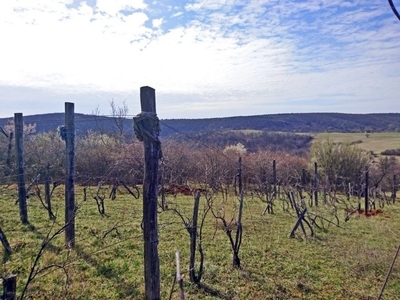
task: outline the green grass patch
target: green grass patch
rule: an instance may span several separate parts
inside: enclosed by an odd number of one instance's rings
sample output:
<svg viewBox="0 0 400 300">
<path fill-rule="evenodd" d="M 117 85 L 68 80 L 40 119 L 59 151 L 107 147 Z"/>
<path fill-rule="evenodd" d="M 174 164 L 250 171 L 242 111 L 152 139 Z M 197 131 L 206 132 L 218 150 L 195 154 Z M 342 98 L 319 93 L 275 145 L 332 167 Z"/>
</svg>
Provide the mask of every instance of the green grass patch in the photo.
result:
<svg viewBox="0 0 400 300">
<path fill-rule="evenodd" d="M 324 229 L 315 228 L 316 238 L 306 237 L 298 230 L 295 238 L 288 238 L 296 219 L 293 211 L 286 212 L 282 208 L 282 200 L 275 200 L 275 214 L 261 216 L 265 204 L 246 195 L 243 214 L 243 240 L 239 255 L 242 263 L 242 269 L 233 269 L 232 264 L 232 255 L 228 237 L 210 213 L 207 217 L 203 231 L 203 245 L 205 256 L 205 271 L 201 286 L 191 285 L 187 271 L 189 263 L 189 236 L 180 219 L 171 210 L 159 213 L 159 250 L 161 281 L 161 299 L 168 299 L 175 272 L 175 249 L 181 250 L 181 261 L 186 299 L 376 299 L 400 239 L 400 208 L 398 204 L 386 205 L 382 214 L 372 217 L 353 215 L 348 222 L 344 222 L 344 208 L 338 207 L 341 228 L 325 222 Z M 54 239 L 44 252 L 37 267 L 45 271 L 39 273 L 29 286 L 26 296 L 35 299 L 143 299 L 144 291 L 143 266 L 143 245 L 141 225 L 142 213 L 142 202 L 129 195 L 119 193 L 115 200 L 106 200 L 105 206 L 108 217 L 99 215 L 94 199 L 83 200 L 82 191 L 78 187 L 75 192 L 79 210 L 76 219 L 76 248 L 71 251 L 64 247 L 64 233 Z M 4 257 L 0 270 L 1 276 L 18 274 L 18 295 L 22 291 L 37 252 L 49 231 L 54 232 L 62 226 L 64 216 L 62 187 L 59 187 L 53 201 L 54 210 L 57 216 L 56 224 L 52 222 L 36 197 L 30 197 L 28 203 L 30 226 L 21 225 L 19 220 L 18 205 L 15 205 L 16 191 L 0 189 L 0 225 L 10 242 L 13 252 L 10 257 Z M 400 299 L 400 262 L 396 262 L 382 299 Z M 176 207 L 184 216 L 191 217 L 193 198 L 188 196 L 167 199 L 171 207 Z M 318 207 L 310 207 L 310 211 L 321 214 L 332 220 L 332 205 L 322 204 Z M 235 215 L 236 199 L 232 194 L 224 206 L 227 215 Z M 173 299 L 179 299 L 179 294 L 175 285 Z M 64 269 L 58 267 L 46 268 L 51 265 L 62 265 Z"/>
<path fill-rule="evenodd" d="M 245 135 L 262 135 L 263 131 L 264 132 L 263 130 L 243 129 L 237 130 L 238 129 L 234 130 L 229 130 L 229 132 L 239 133 L 243 133 Z"/>
<path fill-rule="evenodd" d="M 325 139 L 328 137 L 335 142 L 350 143 L 354 142 L 361 141 L 361 143 L 357 143 L 357 146 L 364 150 L 369 151 L 373 151 L 374 153 L 379 155 L 383 151 L 389 149 L 395 149 L 400 148 L 400 133 L 396 132 L 382 132 L 380 133 L 371 133 L 367 134 L 363 133 L 323 133 L 315 135 L 315 139 Z"/>
</svg>

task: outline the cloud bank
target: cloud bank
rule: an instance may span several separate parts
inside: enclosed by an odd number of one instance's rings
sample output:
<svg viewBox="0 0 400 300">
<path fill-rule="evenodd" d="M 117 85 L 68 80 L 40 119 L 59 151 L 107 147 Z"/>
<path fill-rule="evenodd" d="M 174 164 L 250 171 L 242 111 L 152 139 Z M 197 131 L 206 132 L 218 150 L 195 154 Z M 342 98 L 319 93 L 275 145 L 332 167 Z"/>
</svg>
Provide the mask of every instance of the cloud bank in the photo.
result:
<svg viewBox="0 0 400 300">
<path fill-rule="evenodd" d="M 76 103 L 76 111 L 90 113 L 97 107 L 107 115 L 109 101 L 126 102 L 132 114 L 139 112 L 139 86 L 149 85 L 156 88 L 158 113 L 163 118 L 194 118 L 291 112 L 316 112 L 320 111 L 358 113 L 377 112 L 399 112 L 400 52 L 400 24 L 387 3 L 375 1 L 290 1 L 198 0 L 192 1 L 96 0 L 87 1 L 71 0 L 8 0 L 0 2 L 0 100 L 5 106 L 0 113 L 0 117 L 11 116 L 15 111 L 26 114 L 62 111 L 64 100 Z"/>
</svg>

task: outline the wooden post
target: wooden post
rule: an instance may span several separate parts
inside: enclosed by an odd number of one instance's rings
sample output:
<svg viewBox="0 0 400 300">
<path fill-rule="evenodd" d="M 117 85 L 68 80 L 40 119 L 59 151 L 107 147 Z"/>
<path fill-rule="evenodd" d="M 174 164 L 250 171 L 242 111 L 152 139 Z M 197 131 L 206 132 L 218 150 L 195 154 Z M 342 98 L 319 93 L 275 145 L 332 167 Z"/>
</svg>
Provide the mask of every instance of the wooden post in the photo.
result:
<svg viewBox="0 0 400 300">
<path fill-rule="evenodd" d="M 369 205 L 369 170 L 367 165 L 365 168 L 365 213 L 366 217 L 368 215 Z"/>
<path fill-rule="evenodd" d="M 276 167 L 275 160 L 273 160 L 273 166 L 272 164 L 273 170 L 273 189 L 271 197 L 269 197 L 268 190 L 268 188 L 266 188 L 266 205 L 262 213 L 262 215 L 266 215 L 265 214 L 268 210 L 268 213 L 273 214 L 273 203 L 274 201 L 277 197 L 277 190 L 276 183 L 277 185 L 276 178 Z M 268 183 L 269 182 L 267 178 L 265 178 L 266 186 Z"/>
<path fill-rule="evenodd" d="M 183 279 L 180 272 L 180 251 L 178 250 L 175 251 L 176 261 L 176 279 L 178 282 L 180 293 L 180 298 L 181 300 L 185 300 L 183 285 Z"/>
<path fill-rule="evenodd" d="M 10 132 L 9 137 L 9 141 L 7 151 L 6 166 L 7 168 L 5 172 L 5 176 L 9 176 L 11 172 L 12 167 L 11 166 L 11 154 L 12 148 L 13 132 Z"/>
<path fill-rule="evenodd" d="M 396 197 L 397 188 L 396 185 L 396 174 L 394 174 L 393 177 L 393 185 L 392 198 L 392 202 L 395 203 Z"/>
<path fill-rule="evenodd" d="M 25 176 L 24 167 L 24 157 L 23 134 L 23 117 L 22 113 L 14 113 L 15 137 L 17 157 L 18 181 L 19 206 L 21 223 L 28 224 L 28 216 L 26 198 Z"/>
<path fill-rule="evenodd" d="M 318 166 L 316 161 L 314 164 L 314 201 L 316 206 L 318 206 Z"/>
<path fill-rule="evenodd" d="M 50 169 L 50 164 L 48 161 L 46 166 L 45 185 L 45 200 L 47 207 L 49 218 L 50 220 L 54 219 L 54 215 L 52 213 L 51 203 L 50 186 L 50 173 L 49 175 Z"/>
<path fill-rule="evenodd" d="M 237 174 L 238 180 L 239 196 L 243 188 L 242 183 L 242 159 L 243 158 L 239 157 L 238 173 Z"/>
<path fill-rule="evenodd" d="M 67 246 L 71 248 L 75 247 L 75 193 L 74 189 L 75 177 L 75 135 L 74 112 L 74 103 L 65 102 L 65 131 L 66 153 L 66 169 L 65 192 L 65 224 L 67 225 L 65 229 L 65 241 Z"/>
<path fill-rule="evenodd" d="M 351 184 L 349 181 L 348 185 L 347 200 L 349 201 L 351 197 Z"/>
<path fill-rule="evenodd" d="M 300 199 L 303 199 L 303 187 L 305 190 L 305 182 L 306 182 L 305 178 L 306 174 L 305 175 L 305 170 L 303 167 L 302 172 L 301 179 L 300 179 L 301 181 L 298 187 L 298 190 Z"/>
<path fill-rule="evenodd" d="M 160 276 L 158 250 L 158 218 L 157 213 L 158 199 L 158 167 L 161 156 L 161 145 L 158 139 L 159 131 L 159 125 L 156 111 L 155 90 L 150 87 L 146 86 L 140 88 L 140 97 L 142 113 L 134 118 L 134 126 L 135 132 L 139 140 L 143 140 L 144 144 L 144 155 L 145 161 L 144 172 L 143 195 L 143 226 L 144 248 L 144 268 L 145 290 L 145 296 L 147 300 L 153 300 L 160 299 Z"/>
<path fill-rule="evenodd" d="M 189 269 L 190 281 L 194 283 L 199 283 L 201 278 L 197 278 L 197 277 L 195 273 L 195 264 L 196 248 L 196 244 L 198 235 L 197 231 L 198 215 L 200 199 L 200 192 L 198 192 L 194 198 L 194 204 L 192 222 L 192 226 L 190 229 L 190 256 Z"/>
<path fill-rule="evenodd" d="M 16 291 L 17 275 L 13 274 L 5 278 L 3 278 L 3 294 L 1 298 L 1 299 L 6 300 L 12 300 L 16 299 Z"/>
<path fill-rule="evenodd" d="M 273 160 L 273 190 L 274 196 L 276 199 L 277 195 L 277 179 L 276 166 L 276 162 L 277 161 Z"/>
</svg>

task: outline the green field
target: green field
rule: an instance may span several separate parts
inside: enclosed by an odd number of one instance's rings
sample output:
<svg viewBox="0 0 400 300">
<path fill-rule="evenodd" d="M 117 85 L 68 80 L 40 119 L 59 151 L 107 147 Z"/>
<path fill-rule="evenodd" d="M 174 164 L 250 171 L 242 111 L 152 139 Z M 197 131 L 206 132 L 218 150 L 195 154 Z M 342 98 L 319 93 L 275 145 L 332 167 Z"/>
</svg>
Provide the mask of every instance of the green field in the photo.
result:
<svg viewBox="0 0 400 300">
<path fill-rule="evenodd" d="M 344 201 L 336 205 L 341 228 L 326 221 L 317 223 L 321 228 L 314 227 L 316 236 L 305 238 L 299 228 L 295 238 L 288 238 L 296 219 L 293 210 L 284 211 L 283 204 L 287 204 L 284 198 L 275 201 L 275 214 L 260 215 L 266 205 L 250 195 L 245 195 L 243 216 L 243 240 L 239 255 L 242 263 L 242 269 L 233 269 L 232 256 L 228 237 L 210 213 L 205 221 L 203 236 L 203 245 L 205 256 L 205 273 L 200 287 L 189 283 L 189 277 L 187 273 L 189 257 L 189 236 L 179 217 L 169 210 L 159 213 L 159 247 L 162 299 L 169 299 L 175 272 L 175 249 L 181 250 L 181 261 L 186 299 L 376 299 L 398 246 L 400 234 L 400 204 L 386 204 L 383 213 L 373 217 L 354 215 L 345 223 Z M 131 196 L 119 193 L 114 201 L 106 199 L 105 207 L 107 216 L 100 216 L 95 201 L 89 196 L 87 201 L 82 201 L 82 190 L 77 187 L 78 212 L 76 222 L 76 249 L 69 251 L 64 246 L 64 235 L 57 236 L 46 248 L 37 266 L 38 273 L 27 289 L 26 299 L 143 299 L 144 290 L 143 269 L 143 245 L 141 227 L 142 203 Z M 4 256 L 0 274 L 4 277 L 15 273 L 18 277 L 18 297 L 21 294 L 39 248 L 49 232 L 54 232 L 62 226 L 64 213 L 63 187 L 58 187 L 53 200 L 53 207 L 58 217 L 56 223 L 48 220 L 47 213 L 34 195 L 28 201 L 30 226 L 20 224 L 15 189 L 0 189 L 0 225 L 7 236 L 13 250 L 11 257 Z M 400 299 L 400 260 L 395 265 L 382 299 Z M 171 197 L 167 199 L 170 207 L 176 208 L 185 216 L 190 217 L 194 198 L 187 196 Z M 236 214 L 237 200 L 232 194 L 225 203 L 216 197 L 214 205 L 225 212 L 228 220 Z M 318 208 L 311 206 L 310 211 L 335 222 L 333 204 L 321 204 Z M 180 299 L 176 284 L 171 299 Z M 345 204 L 356 206 L 356 199 Z"/>
<path fill-rule="evenodd" d="M 364 150 L 371 151 L 379 155 L 383 151 L 389 149 L 396 149 L 400 148 L 400 133 L 396 132 L 384 132 L 380 133 L 370 133 L 368 138 L 365 133 L 320 133 L 315 136 L 316 139 L 324 139 L 329 138 L 335 142 L 346 142 L 351 143 L 357 141 L 362 141 L 362 143 L 357 143 L 357 146 Z"/>
</svg>

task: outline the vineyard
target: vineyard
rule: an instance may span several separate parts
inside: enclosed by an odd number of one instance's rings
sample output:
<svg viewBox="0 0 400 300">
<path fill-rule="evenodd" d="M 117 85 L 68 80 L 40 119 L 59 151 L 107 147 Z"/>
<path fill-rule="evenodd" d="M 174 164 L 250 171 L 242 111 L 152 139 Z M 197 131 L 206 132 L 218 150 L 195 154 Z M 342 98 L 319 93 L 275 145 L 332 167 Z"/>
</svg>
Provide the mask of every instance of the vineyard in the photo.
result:
<svg viewBox="0 0 400 300">
<path fill-rule="evenodd" d="M 154 242 L 158 250 L 161 299 L 377 299 L 400 299 L 400 266 L 395 257 L 399 244 L 400 210 L 397 193 L 400 170 L 398 160 L 387 156 L 375 157 L 355 145 L 334 142 L 328 138 L 315 141 L 306 153 L 299 154 L 277 150 L 258 150 L 251 153 L 243 143 L 216 147 L 185 135 L 185 140 L 167 139 L 154 142 L 162 148 L 157 152 L 156 195 L 156 221 L 158 237 Z M 68 126 L 50 132 L 35 134 L 35 124 L 24 124 L 21 136 L 22 140 L 17 141 L 17 118 L 0 131 L 0 206 L 0 235 L 3 245 L 3 258 L 0 270 L 5 291 L 2 299 L 144 299 L 146 294 L 144 229 L 148 220 L 144 198 L 146 194 L 146 145 L 136 139 L 125 137 L 124 132 L 133 130 L 133 122 L 117 117 L 115 135 L 92 131 L 74 140 L 73 203 L 72 215 L 68 216 L 69 178 L 71 171 L 67 140 L 75 137 L 68 133 Z M 24 181 L 21 187 L 20 143 L 22 147 Z M 17 286 L 14 295 L 8 293 L 8 281 Z M 74 236 L 68 241 L 68 232 L 73 218 Z"/>
</svg>

